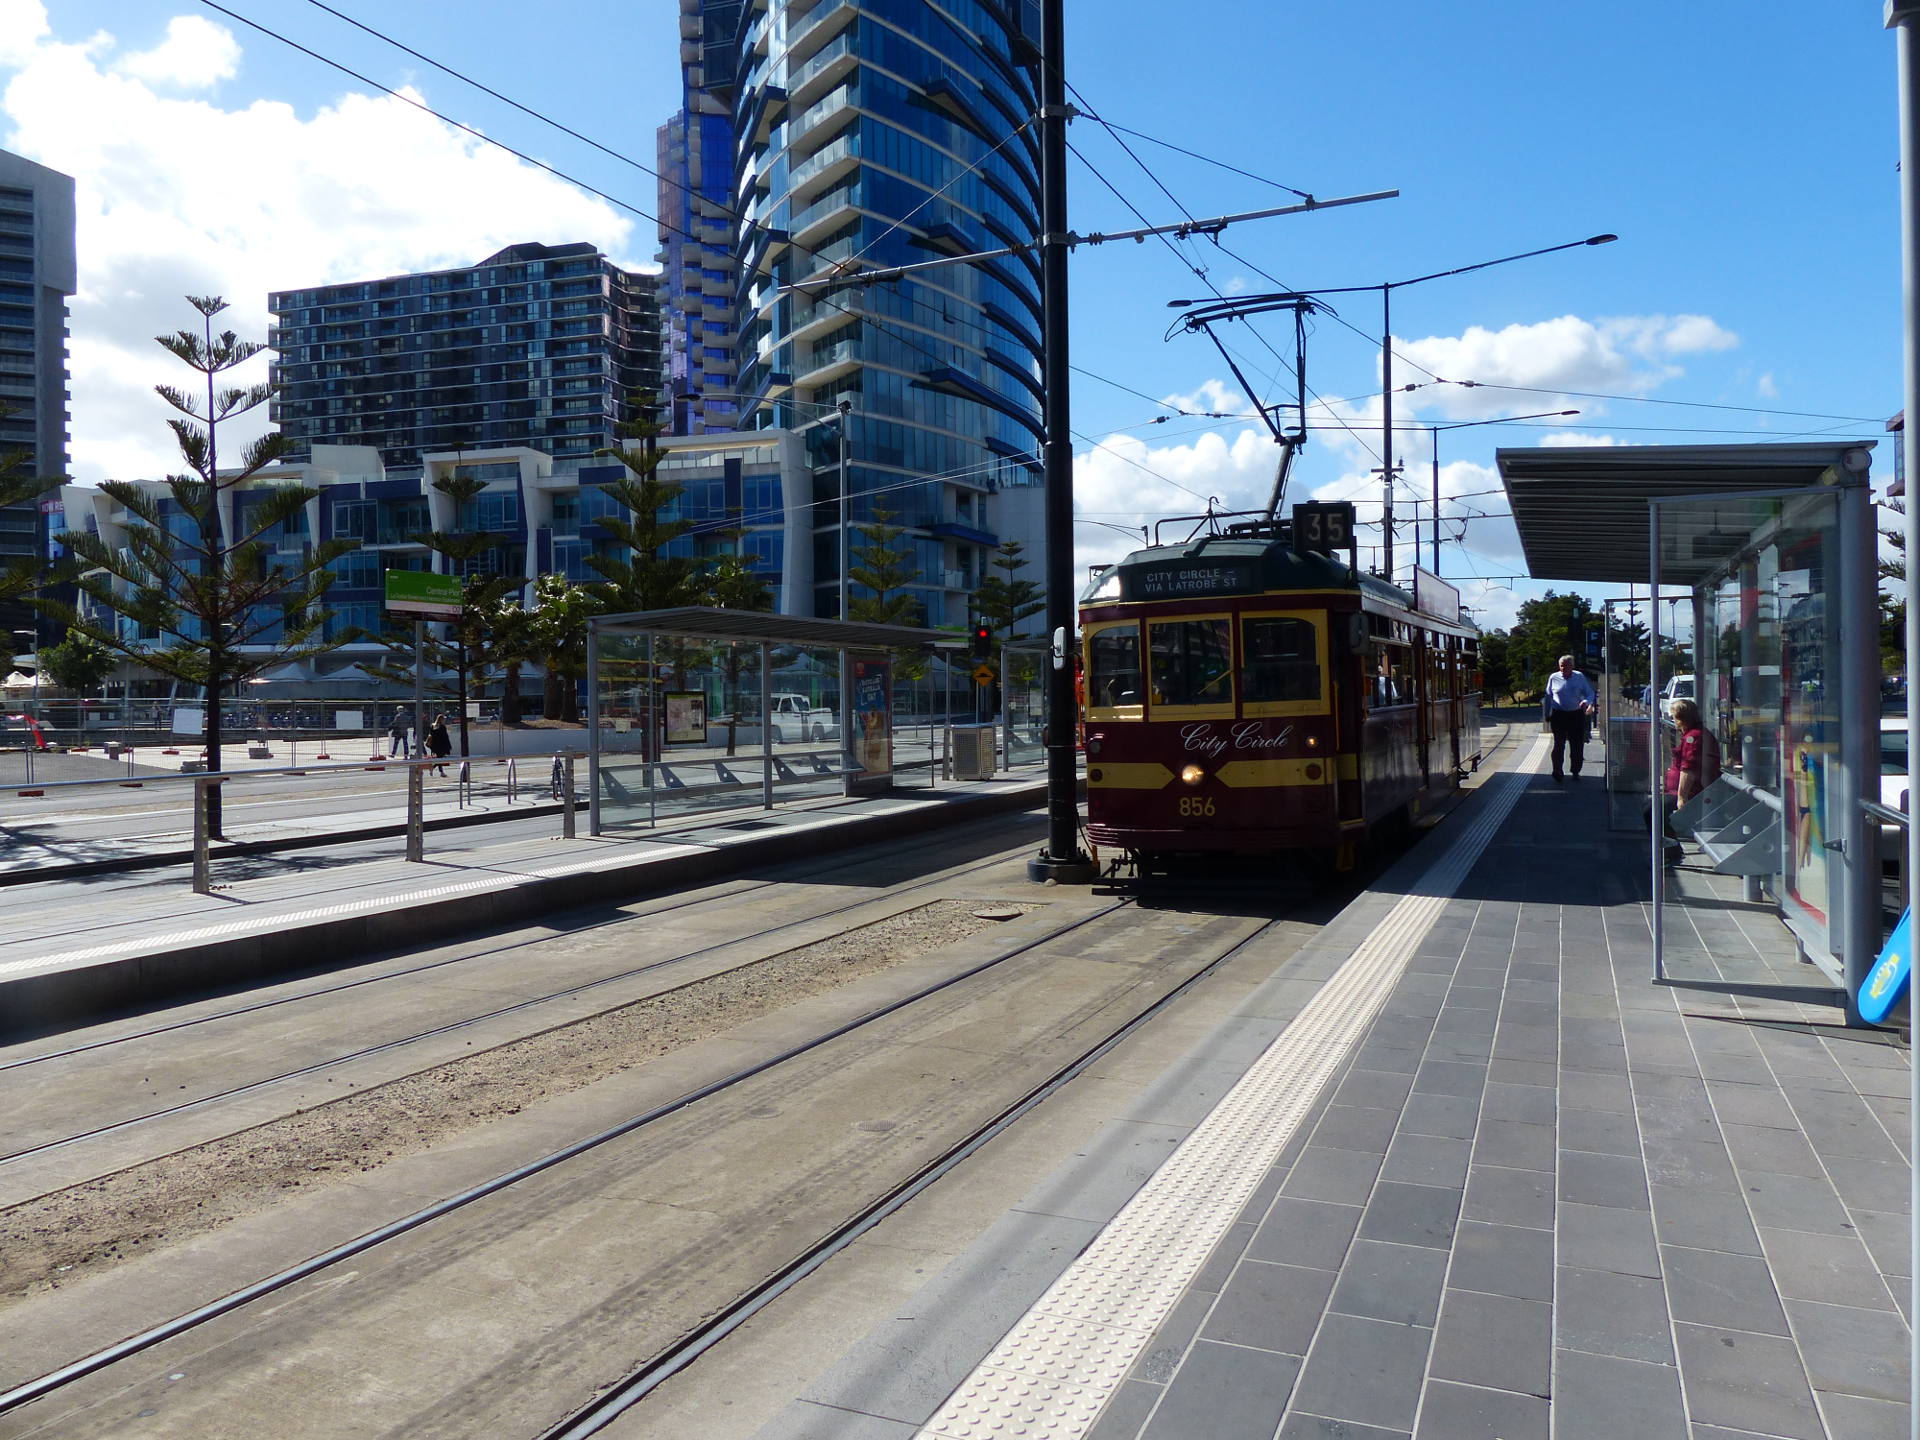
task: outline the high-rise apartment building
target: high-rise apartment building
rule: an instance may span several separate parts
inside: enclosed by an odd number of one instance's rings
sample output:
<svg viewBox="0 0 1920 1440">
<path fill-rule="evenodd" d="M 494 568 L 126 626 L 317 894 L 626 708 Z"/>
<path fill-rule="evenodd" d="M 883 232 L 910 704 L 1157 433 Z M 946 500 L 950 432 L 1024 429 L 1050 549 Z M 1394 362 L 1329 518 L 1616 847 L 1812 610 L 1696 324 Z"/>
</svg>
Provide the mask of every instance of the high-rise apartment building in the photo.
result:
<svg viewBox="0 0 1920 1440">
<path fill-rule="evenodd" d="M 614 427 L 629 416 L 629 395 L 660 391 L 660 323 L 653 276 L 621 269 L 589 244 L 511 246 L 467 268 L 272 293 L 272 378 L 280 388 L 270 407 L 273 421 L 296 442 L 295 459 L 306 459 L 316 444 L 371 446 L 394 468 L 419 466 L 425 453 L 488 447 L 533 447 L 567 463 L 617 442 Z"/>
<path fill-rule="evenodd" d="M 53 478 L 68 469 L 67 298 L 77 289 L 74 183 L 70 177 L 10 153 L 0 152 L 0 407 L 0 452 L 25 451 L 25 473 Z M 57 500 L 32 500 L 0 509 L 0 560 L 26 557 L 43 560 L 46 554 L 46 505 L 58 505 Z M 35 628 L 34 612 L 22 602 L 0 607 L 0 623 L 7 630 Z M 8 636 L 9 654 L 19 645 Z"/>
<path fill-rule="evenodd" d="M 1039 229 L 1039 143 L 1030 122 L 1037 108 L 1038 5 L 1018 0 L 680 0 L 684 109 L 662 132 L 663 300 L 668 364 L 688 396 L 674 410 L 677 428 L 786 429 L 807 435 L 815 467 L 811 575 L 814 614 L 833 614 L 847 537 L 838 529 L 840 402 L 845 401 L 850 521 L 857 526 L 884 510 L 908 528 L 927 623 L 964 624 L 967 602 L 1002 538 L 1020 538 L 1037 563 L 1041 553 L 1041 275 L 1034 255 L 956 262 L 878 285 L 846 285 L 848 272 L 1031 243 Z M 714 290 L 723 258 L 732 271 L 725 305 Z M 730 254 L 714 247 L 724 225 Z"/>
</svg>

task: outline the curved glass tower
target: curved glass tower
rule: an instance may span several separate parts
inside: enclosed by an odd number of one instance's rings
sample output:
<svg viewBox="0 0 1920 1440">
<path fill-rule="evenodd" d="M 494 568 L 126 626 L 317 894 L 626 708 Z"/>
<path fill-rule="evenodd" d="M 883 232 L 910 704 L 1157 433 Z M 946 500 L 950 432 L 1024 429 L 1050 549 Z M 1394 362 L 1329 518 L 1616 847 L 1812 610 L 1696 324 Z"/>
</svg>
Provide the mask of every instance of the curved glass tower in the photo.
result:
<svg viewBox="0 0 1920 1440">
<path fill-rule="evenodd" d="M 839 402 L 847 401 L 848 502 L 854 526 L 885 510 L 909 530 L 927 624 L 964 624 L 966 600 L 1002 538 L 1019 538 L 1038 560 L 1041 417 L 1039 264 L 1026 255 L 942 265 L 892 283 L 845 284 L 846 273 L 1030 243 L 1038 231 L 1040 179 L 1036 134 L 1038 9 L 1027 0 L 682 0 L 683 59 L 697 28 L 701 103 L 723 102 L 732 122 L 731 222 L 735 233 L 732 354 L 734 421 L 741 429 L 782 428 L 805 432 L 817 474 L 811 562 L 817 614 L 835 614 L 842 540 L 838 527 Z M 808 281 L 837 273 L 841 281 L 814 289 Z"/>
</svg>

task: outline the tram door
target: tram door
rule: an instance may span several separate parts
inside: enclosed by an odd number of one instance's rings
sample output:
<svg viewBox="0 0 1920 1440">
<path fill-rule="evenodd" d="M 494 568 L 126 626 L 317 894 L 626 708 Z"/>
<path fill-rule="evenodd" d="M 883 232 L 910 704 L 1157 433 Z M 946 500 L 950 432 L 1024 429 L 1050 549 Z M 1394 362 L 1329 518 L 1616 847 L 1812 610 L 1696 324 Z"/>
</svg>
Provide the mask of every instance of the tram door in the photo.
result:
<svg viewBox="0 0 1920 1440">
<path fill-rule="evenodd" d="M 1364 819 L 1364 791 L 1361 774 L 1366 699 L 1369 684 L 1365 617 L 1359 613 L 1328 612 L 1328 661 L 1333 680 L 1331 697 L 1336 727 L 1334 746 L 1338 758 L 1336 798 L 1338 820 L 1344 822 Z"/>
</svg>

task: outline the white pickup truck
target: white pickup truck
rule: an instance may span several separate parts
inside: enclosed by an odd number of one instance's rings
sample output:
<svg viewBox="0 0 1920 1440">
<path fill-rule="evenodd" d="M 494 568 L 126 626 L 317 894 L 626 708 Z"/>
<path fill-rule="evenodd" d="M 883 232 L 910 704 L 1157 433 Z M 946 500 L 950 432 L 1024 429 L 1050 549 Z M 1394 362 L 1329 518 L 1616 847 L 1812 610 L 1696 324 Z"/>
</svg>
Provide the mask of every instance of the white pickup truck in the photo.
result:
<svg viewBox="0 0 1920 1440">
<path fill-rule="evenodd" d="M 773 738 L 776 743 L 793 742 L 819 742 L 837 734 L 837 718 L 831 708 L 814 706 L 806 695 L 789 692 L 775 692 L 772 697 L 772 718 Z"/>
</svg>

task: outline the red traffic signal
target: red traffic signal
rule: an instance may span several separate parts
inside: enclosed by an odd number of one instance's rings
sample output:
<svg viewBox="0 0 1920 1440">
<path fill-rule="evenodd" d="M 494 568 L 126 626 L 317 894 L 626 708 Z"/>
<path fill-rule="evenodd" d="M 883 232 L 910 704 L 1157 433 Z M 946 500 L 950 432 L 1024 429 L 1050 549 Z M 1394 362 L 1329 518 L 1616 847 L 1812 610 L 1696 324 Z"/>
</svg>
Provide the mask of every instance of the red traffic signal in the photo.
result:
<svg viewBox="0 0 1920 1440">
<path fill-rule="evenodd" d="M 975 623 L 972 633 L 973 642 L 972 649 L 973 658 L 984 659 L 991 657 L 992 647 L 992 631 L 990 626 L 984 623 Z"/>
</svg>

